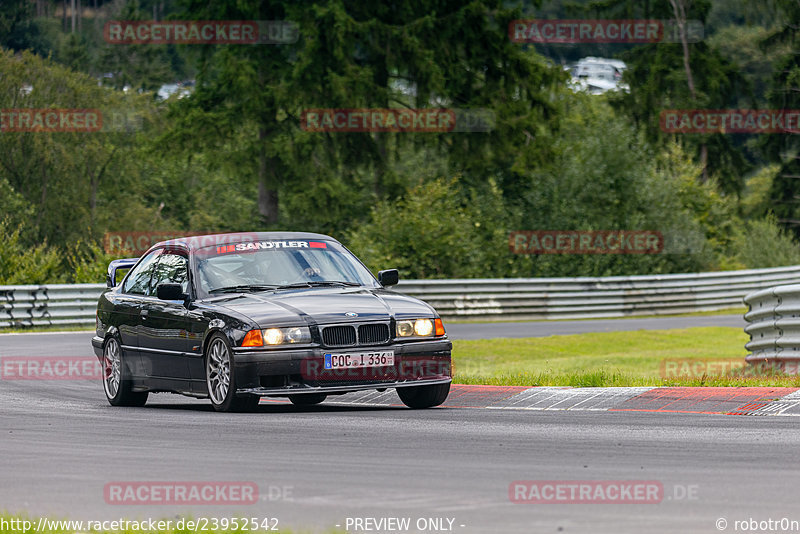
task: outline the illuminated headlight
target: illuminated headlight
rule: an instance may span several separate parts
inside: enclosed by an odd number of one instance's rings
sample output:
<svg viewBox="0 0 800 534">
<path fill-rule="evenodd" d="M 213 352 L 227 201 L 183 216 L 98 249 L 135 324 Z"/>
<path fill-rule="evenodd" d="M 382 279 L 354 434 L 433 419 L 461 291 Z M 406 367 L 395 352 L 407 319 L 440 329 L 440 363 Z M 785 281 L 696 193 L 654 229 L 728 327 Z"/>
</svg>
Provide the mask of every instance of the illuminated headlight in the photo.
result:
<svg viewBox="0 0 800 534">
<path fill-rule="evenodd" d="M 263 334 L 265 344 L 270 345 L 278 345 L 283 343 L 284 338 L 284 334 L 283 329 L 277 328 L 265 329 Z"/>
<path fill-rule="evenodd" d="M 311 343 L 311 335 L 308 327 L 304 326 L 302 327 L 294 327 L 272 328 L 261 330 L 251 330 L 245 337 L 242 346 L 272 346 L 288 344 Z"/>
<path fill-rule="evenodd" d="M 303 343 L 309 343 L 311 339 L 310 331 L 308 327 L 288 327 L 286 328 L 272 328 L 264 330 L 264 340 L 266 345 L 292 344 Z"/>
<path fill-rule="evenodd" d="M 419 318 L 421 319 L 409 320 L 401 320 L 396 323 L 396 337 L 410 337 L 414 336 L 419 337 L 430 337 L 434 335 L 434 320 L 425 318 Z"/>
<path fill-rule="evenodd" d="M 419 319 L 414 322 L 414 331 L 416 335 L 421 336 L 428 336 L 432 334 L 433 330 L 433 321 L 428 319 Z"/>
</svg>

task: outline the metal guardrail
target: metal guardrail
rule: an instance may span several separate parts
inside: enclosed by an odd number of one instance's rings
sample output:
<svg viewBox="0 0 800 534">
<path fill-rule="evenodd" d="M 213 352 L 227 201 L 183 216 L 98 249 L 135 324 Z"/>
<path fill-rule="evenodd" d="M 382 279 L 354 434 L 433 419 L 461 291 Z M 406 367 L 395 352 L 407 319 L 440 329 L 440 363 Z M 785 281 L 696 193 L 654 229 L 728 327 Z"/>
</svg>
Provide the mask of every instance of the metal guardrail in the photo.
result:
<svg viewBox="0 0 800 534">
<path fill-rule="evenodd" d="M 400 281 L 398 291 L 416 296 L 432 304 L 444 318 L 495 320 L 604 318 L 670 314 L 717 310 L 741 306 L 743 297 L 752 291 L 778 284 L 800 283 L 800 266 L 706 273 L 601 277 Z"/>
<path fill-rule="evenodd" d="M 93 325 L 95 321 L 95 312 L 98 297 L 105 288 L 105 284 L 54 284 L 45 285 L 0 286 L 0 327 L 19 327 L 57 325 Z"/>
<path fill-rule="evenodd" d="M 740 306 L 744 296 L 751 292 L 782 284 L 800 284 L 800 266 L 710 273 L 600 277 L 562 278 L 428 280 L 402 280 L 395 290 L 423 299 L 433 305 L 445 319 L 469 319 L 494 320 L 596 318 L 657 315 L 716 310 Z M 104 284 L 0 286 L 0 328 L 51 325 L 93 325 L 97 297 L 106 288 Z"/>
<path fill-rule="evenodd" d="M 796 365 L 800 359 L 800 284 L 772 287 L 754 292 L 745 296 L 744 301 L 749 307 L 749 311 L 745 314 L 745 319 L 748 323 L 744 331 L 750 335 L 750 340 L 744 347 L 752 353 L 745 358 L 750 363 L 761 362 L 777 363 L 779 368 L 790 361 Z"/>
</svg>

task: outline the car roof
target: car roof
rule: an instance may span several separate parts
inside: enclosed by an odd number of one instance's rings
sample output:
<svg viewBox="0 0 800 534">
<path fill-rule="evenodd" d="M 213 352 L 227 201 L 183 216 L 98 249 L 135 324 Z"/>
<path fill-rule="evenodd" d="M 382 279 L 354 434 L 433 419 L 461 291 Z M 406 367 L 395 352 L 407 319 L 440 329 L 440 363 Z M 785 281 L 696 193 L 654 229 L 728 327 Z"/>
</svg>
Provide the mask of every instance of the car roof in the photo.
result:
<svg viewBox="0 0 800 534">
<path fill-rule="evenodd" d="M 307 232 L 241 232 L 235 233 L 196 235 L 173 239 L 157 243 L 151 247 L 151 250 L 155 248 L 172 246 L 185 248 L 191 251 L 210 246 L 248 242 L 286 240 L 310 240 L 308 239 L 331 241 L 338 243 L 337 240 L 327 235 Z"/>
</svg>

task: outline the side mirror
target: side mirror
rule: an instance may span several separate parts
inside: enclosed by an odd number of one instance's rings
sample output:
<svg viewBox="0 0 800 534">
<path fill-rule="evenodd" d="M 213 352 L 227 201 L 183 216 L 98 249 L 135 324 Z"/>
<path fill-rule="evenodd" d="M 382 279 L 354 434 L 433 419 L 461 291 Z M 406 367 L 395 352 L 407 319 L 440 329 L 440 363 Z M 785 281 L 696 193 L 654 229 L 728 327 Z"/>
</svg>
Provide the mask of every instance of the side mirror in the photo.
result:
<svg viewBox="0 0 800 534">
<path fill-rule="evenodd" d="M 165 283 L 157 285 L 157 298 L 161 300 L 179 300 L 184 301 L 189 296 L 183 292 L 181 284 L 173 283 Z"/>
<path fill-rule="evenodd" d="M 114 260 L 110 262 L 107 272 L 106 281 L 107 288 L 112 288 L 119 284 L 117 279 L 118 271 L 132 268 L 139 260 L 139 258 L 130 258 L 128 259 L 124 259 Z"/>
<path fill-rule="evenodd" d="M 381 285 L 385 287 L 393 286 L 398 284 L 399 280 L 399 273 L 397 269 L 389 269 L 385 270 L 379 271 L 378 276 L 378 280 Z"/>
</svg>

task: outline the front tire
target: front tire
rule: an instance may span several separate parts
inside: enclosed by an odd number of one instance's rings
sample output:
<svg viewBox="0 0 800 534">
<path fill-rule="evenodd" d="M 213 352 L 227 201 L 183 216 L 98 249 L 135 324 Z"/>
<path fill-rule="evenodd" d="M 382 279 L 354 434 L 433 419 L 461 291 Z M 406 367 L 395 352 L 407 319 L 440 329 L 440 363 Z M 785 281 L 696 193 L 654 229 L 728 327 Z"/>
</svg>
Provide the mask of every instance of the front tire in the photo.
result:
<svg viewBox="0 0 800 534">
<path fill-rule="evenodd" d="M 440 405 L 445 401 L 449 393 L 450 387 L 450 383 L 445 384 L 438 384 L 422 386 L 401 387 L 396 390 L 400 398 L 405 405 L 411 408 L 420 409 L 432 407 Z"/>
<path fill-rule="evenodd" d="M 148 392 L 132 392 L 132 380 L 130 371 L 124 360 L 121 346 L 115 336 L 107 339 L 104 345 L 103 356 L 103 386 L 108 402 L 113 406 L 124 406 L 139 407 L 144 406 L 148 398 Z"/>
<path fill-rule="evenodd" d="M 260 398 L 253 395 L 239 396 L 235 394 L 236 388 L 235 369 L 232 351 L 227 339 L 223 335 L 215 334 L 209 341 L 206 356 L 206 367 L 207 387 L 212 406 L 216 411 L 225 412 L 245 412 L 254 410 L 258 405 Z"/>
<path fill-rule="evenodd" d="M 295 405 L 302 406 L 309 406 L 319 404 L 323 402 L 327 398 L 327 394 L 304 394 L 302 395 L 294 395 L 289 397 L 290 401 Z"/>
</svg>

